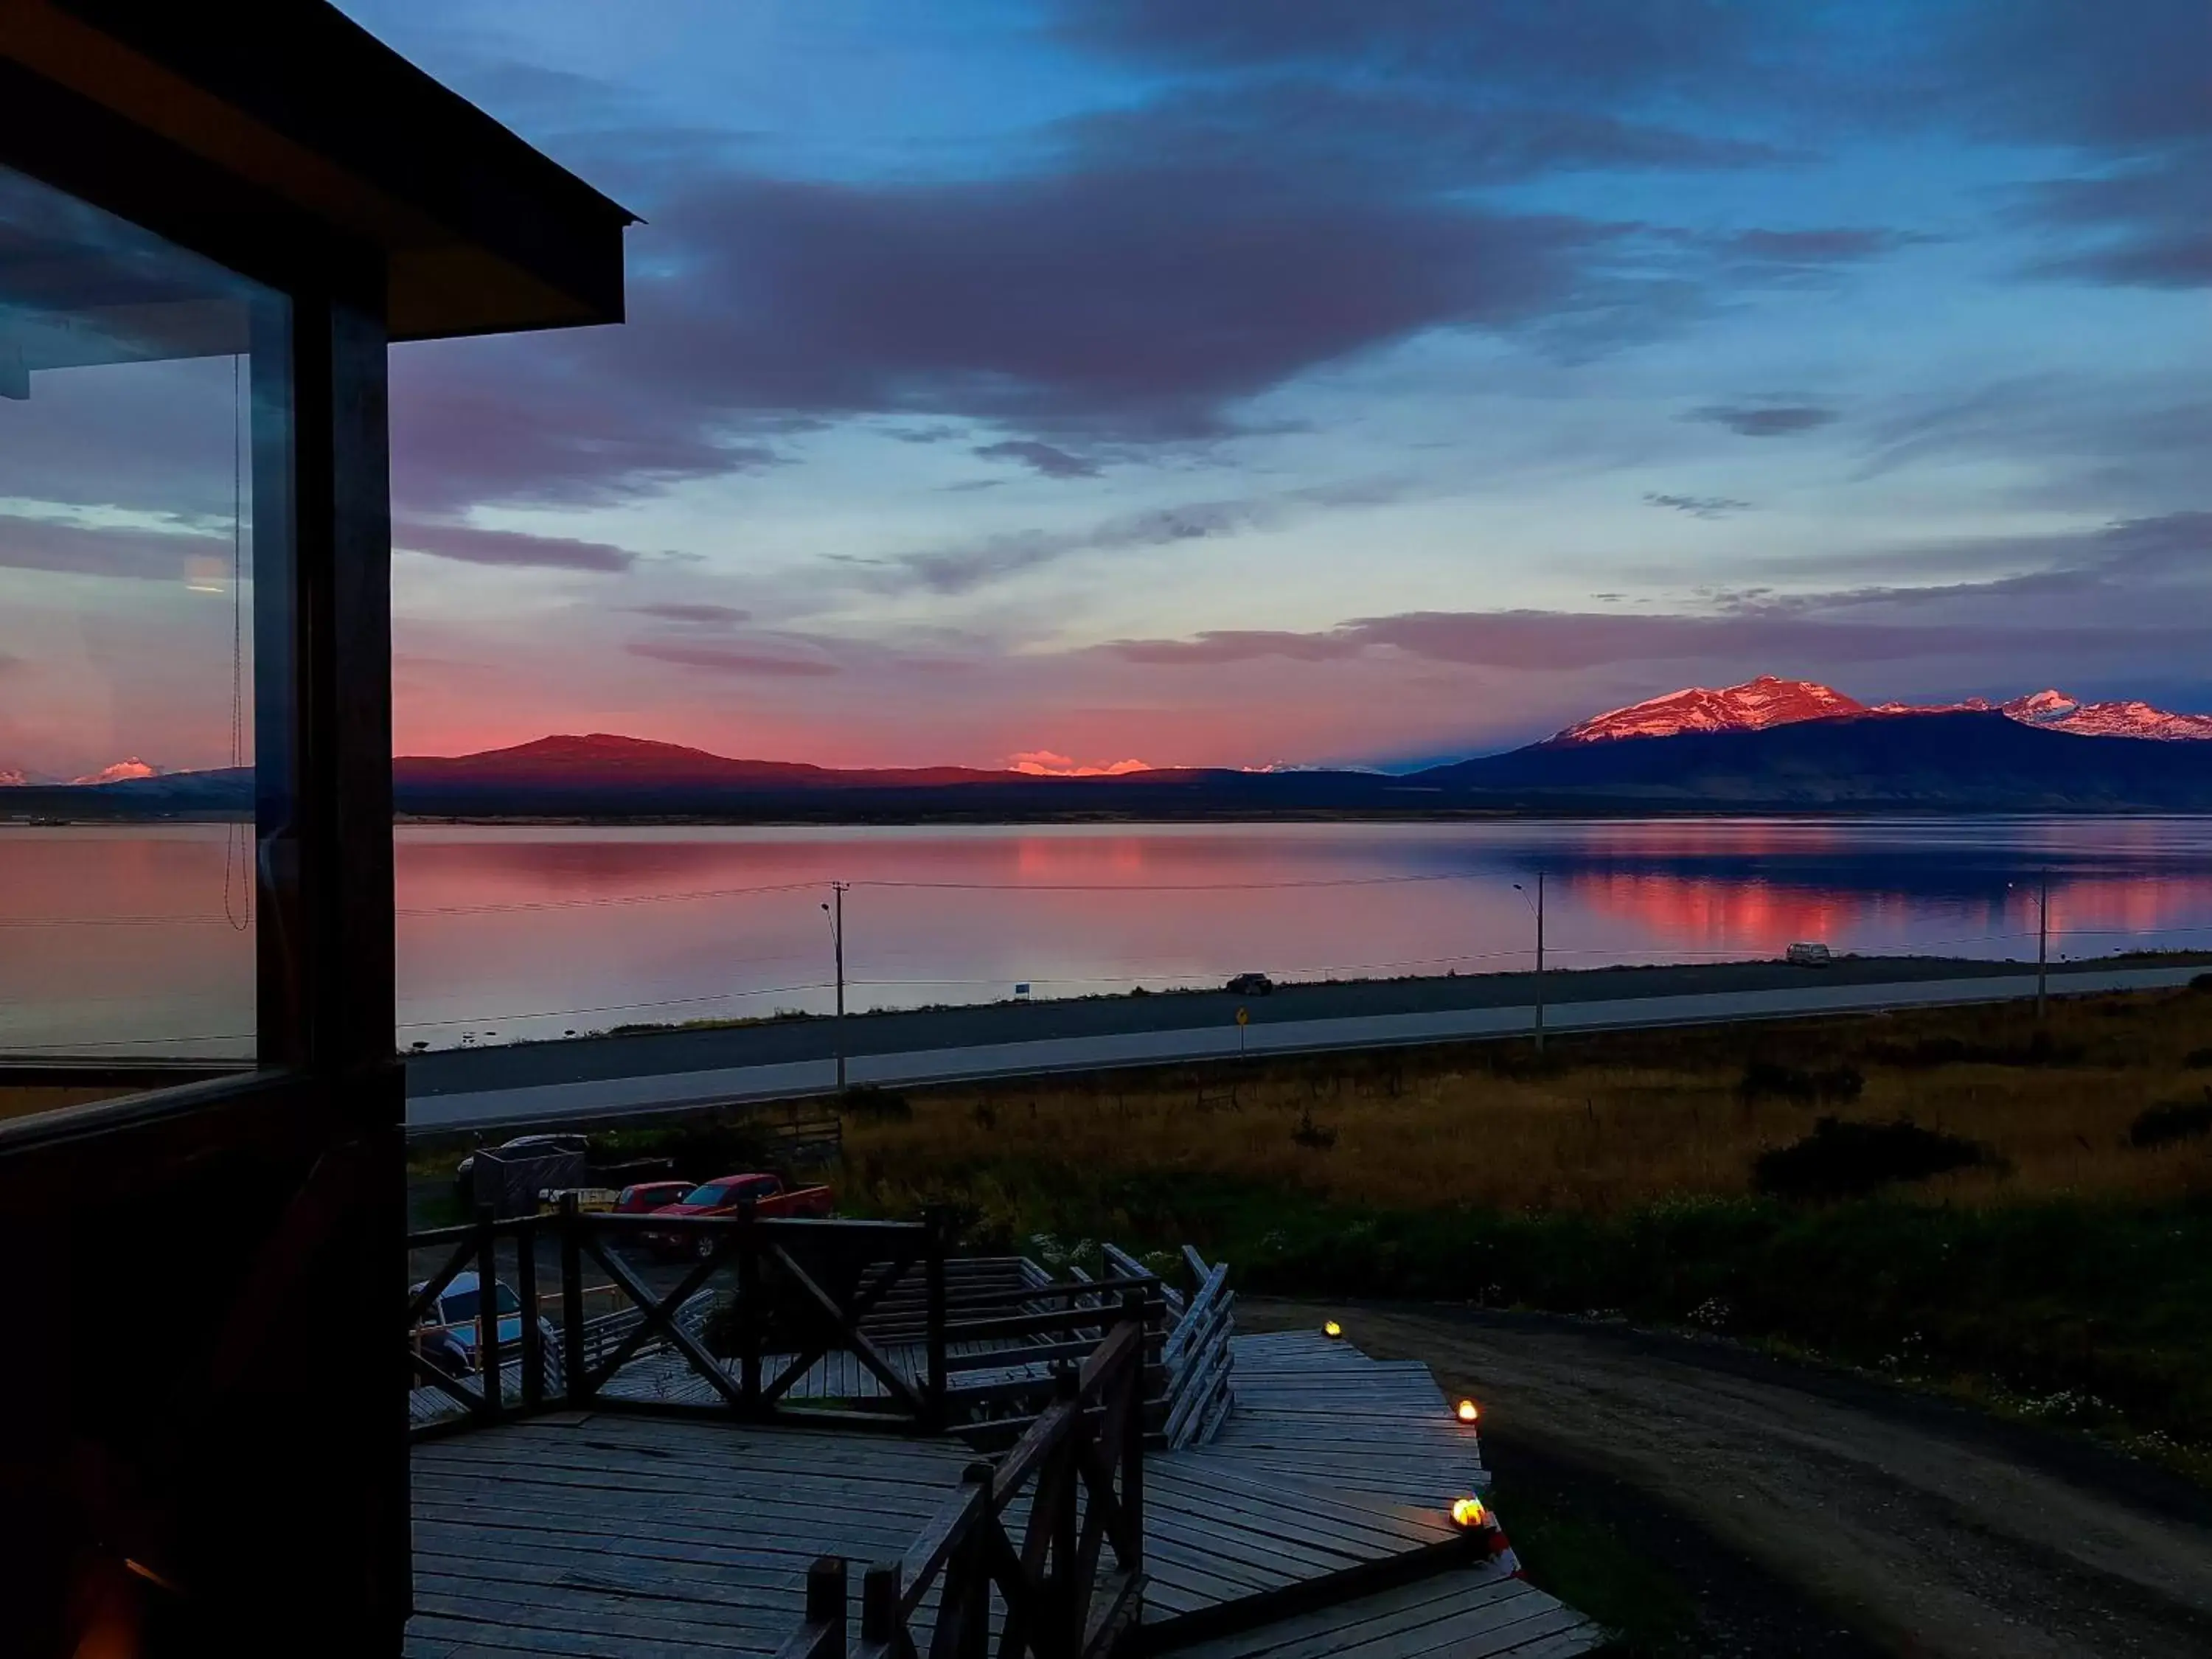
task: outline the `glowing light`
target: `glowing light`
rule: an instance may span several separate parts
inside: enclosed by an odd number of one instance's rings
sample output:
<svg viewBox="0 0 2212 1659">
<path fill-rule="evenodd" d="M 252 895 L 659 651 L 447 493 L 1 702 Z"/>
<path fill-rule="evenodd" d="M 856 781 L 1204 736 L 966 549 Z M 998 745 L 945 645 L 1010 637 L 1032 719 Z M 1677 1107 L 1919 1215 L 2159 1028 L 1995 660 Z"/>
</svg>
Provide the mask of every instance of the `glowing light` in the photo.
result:
<svg viewBox="0 0 2212 1659">
<path fill-rule="evenodd" d="M 1455 1415 L 1460 1422 L 1471 1425 L 1478 1421 L 1480 1412 L 1476 1402 L 1470 1398 L 1463 1398 L 1456 1404 Z"/>
<path fill-rule="evenodd" d="M 1451 1518 L 1455 1524 L 1464 1528 L 1474 1528 L 1483 1526 L 1488 1518 L 1486 1507 L 1479 1498 L 1466 1496 L 1455 1500 L 1451 1507 Z"/>
<path fill-rule="evenodd" d="M 1333 1340 L 1340 1339 L 1343 1334 L 1343 1328 L 1339 1322 L 1333 1319 L 1325 1322 L 1322 1329 L 1325 1336 Z"/>
</svg>

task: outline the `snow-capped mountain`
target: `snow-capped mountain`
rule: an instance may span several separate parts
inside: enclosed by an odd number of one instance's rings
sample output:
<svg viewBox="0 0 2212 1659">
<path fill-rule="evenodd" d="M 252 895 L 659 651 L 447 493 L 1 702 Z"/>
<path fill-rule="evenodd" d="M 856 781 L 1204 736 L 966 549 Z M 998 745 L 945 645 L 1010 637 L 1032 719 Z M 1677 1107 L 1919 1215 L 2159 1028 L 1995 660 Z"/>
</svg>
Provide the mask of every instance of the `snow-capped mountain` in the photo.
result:
<svg viewBox="0 0 2212 1659">
<path fill-rule="evenodd" d="M 70 781 L 75 786 L 95 786 L 155 777 L 160 775 L 158 769 L 134 757 Z"/>
<path fill-rule="evenodd" d="M 1579 744 L 1626 738 L 1669 736 L 1686 732 L 1754 730 L 1810 720 L 1869 713 L 1869 707 L 1832 688 L 1812 682 L 1786 680 L 1770 675 L 1725 689 L 1688 688 L 1597 715 L 1559 732 L 1550 741 L 1555 744 Z"/>
<path fill-rule="evenodd" d="M 2135 700 L 2085 703 L 2052 689 L 2002 702 L 1978 697 L 1947 705 L 1918 705 L 1893 701 L 1869 706 L 1821 684 L 1763 676 L 1741 684 L 1719 689 L 1688 688 L 1598 715 L 1563 730 L 1548 741 L 1556 744 L 1579 744 L 1624 738 L 1669 736 L 1686 732 L 1757 730 L 1806 720 L 1862 714 L 1899 715 L 1944 713 L 1998 712 L 2021 724 L 2083 736 L 2112 736 L 2166 740 L 2212 739 L 2212 715 L 2172 713 Z"/>
<path fill-rule="evenodd" d="M 2212 739 L 2212 715 L 2179 714 L 2159 709 L 2137 699 L 2081 703 L 2054 690 L 2045 690 L 2002 705 L 2002 713 L 2021 722 L 2081 735 L 2134 737 L 2165 740 Z"/>
</svg>

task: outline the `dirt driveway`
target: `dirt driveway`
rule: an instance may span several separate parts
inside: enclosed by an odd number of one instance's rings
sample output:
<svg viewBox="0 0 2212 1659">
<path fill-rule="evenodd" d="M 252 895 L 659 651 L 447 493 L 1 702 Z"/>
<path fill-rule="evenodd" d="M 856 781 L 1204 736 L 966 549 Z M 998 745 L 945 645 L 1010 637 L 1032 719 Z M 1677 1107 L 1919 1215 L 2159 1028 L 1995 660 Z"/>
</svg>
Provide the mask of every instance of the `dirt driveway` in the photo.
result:
<svg viewBox="0 0 2212 1659">
<path fill-rule="evenodd" d="M 1486 1403 L 1486 1436 L 1508 1474 L 1516 1447 L 1563 1463 L 1683 1522 L 1793 1595 L 1851 1644 L 1909 1656 L 2154 1656 L 2198 1659 L 2212 1653 L 2212 1495 L 2091 1448 L 1837 1373 L 1777 1364 L 1732 1347 L 1564 1319 L 1397 1305 L 1344 1310 L 1350 1335 L 1371 1354 L 1424 1359 L 1448 1389 L 1467 1389 Z M 1267 1329 L 1317 1317 L 1296 1304 L 1239 1304 L 1240 1324 Z"/>
</svg>

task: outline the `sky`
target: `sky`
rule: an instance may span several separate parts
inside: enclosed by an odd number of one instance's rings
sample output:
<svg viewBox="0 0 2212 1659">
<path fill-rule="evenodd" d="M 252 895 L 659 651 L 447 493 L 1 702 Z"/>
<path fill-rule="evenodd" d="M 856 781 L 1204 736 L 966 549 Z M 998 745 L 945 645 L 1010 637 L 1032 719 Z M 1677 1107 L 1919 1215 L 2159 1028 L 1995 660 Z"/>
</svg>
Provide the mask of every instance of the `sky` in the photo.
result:
<svg viewBox="0 0 2212 1659">
<path fill-rule="evenodd" d="M 360 22 L 635 211 L 625 327 L 393 349 L 396 730 L 402 752 L 461 752 L 562 731 L 616 731 L 752 757 L 842 764 L 1401 764 L 1504 747 L 1640 696 L 1769 672 L 1824 679 L 1869 702 L 2064 690 L 2212 709 L 2204 617 L 2212 587 L 2212 8 L 2191 0 L 343 0 Z M 166 764 L 206 760 L 210 731 L 145 697 L 101 735 Z"/>
</svg>

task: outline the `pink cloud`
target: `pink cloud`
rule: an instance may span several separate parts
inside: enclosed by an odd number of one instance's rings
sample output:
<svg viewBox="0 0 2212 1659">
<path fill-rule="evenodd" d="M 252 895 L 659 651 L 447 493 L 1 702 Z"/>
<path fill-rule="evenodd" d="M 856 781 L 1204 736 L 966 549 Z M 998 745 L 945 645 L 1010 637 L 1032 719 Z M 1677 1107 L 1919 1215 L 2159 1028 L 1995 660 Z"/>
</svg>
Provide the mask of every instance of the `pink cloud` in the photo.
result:
<svg viewBox="0 0 2212 1659">
<path fill-rule="evenodd" d="M 1081 764 L 1068 757 L 1046 750 L 1017 752 L 1008 757 L 1007 764 L 1012 770 L 1029 775 L 1054 777 L 1115 776 L 1156 769 L 1142 760 L 1128 759 L 1105 764 Z"/>
</svg>

